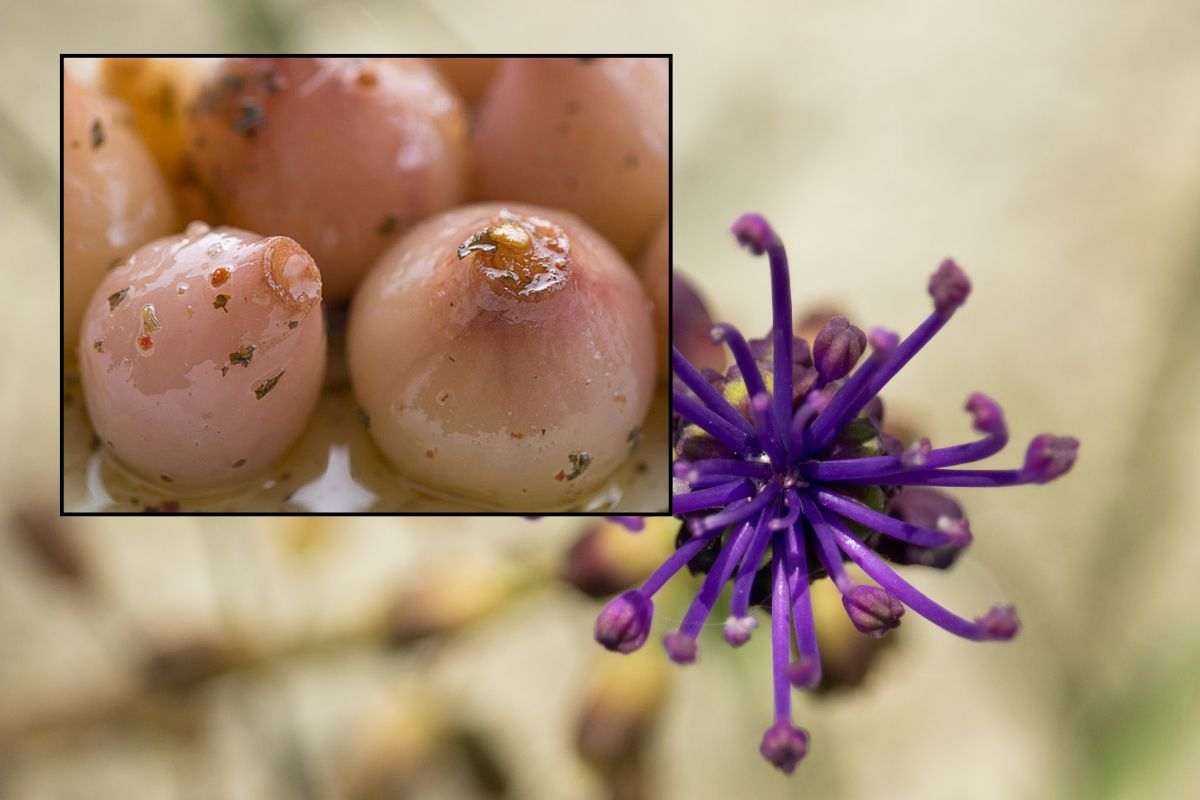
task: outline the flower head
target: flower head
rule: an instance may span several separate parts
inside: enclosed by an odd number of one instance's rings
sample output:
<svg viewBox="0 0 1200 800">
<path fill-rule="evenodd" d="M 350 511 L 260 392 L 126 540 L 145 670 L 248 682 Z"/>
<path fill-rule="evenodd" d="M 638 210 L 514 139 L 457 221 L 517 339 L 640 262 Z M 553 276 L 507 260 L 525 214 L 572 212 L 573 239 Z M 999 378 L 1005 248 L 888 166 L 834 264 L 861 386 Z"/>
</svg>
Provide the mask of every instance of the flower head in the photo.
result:
<svg viewBox="0 0 1200 800">
<path fill-rule="evenodd" d="M 771 763 L 789 774 L 808 751 L 808 735 L 791 721 L 791 687 L 812 688 L 822 681 L 809 588 L 810 582 L 827 575 L 842 594 L 845 611 L 859 632 L 878 638 L 899 625 L 907 608 L 954 634 L 976 641 L 1012 639 L 1019 625 L 1014 608 L 999 605 L 973 620 L 957 615 L 916 589 L 893 570 L 889 563 L 949 568 L 973 538 L 961 506 L 939 489 L 1045 483 L 1068 471 L 1076 459 L 1078 440 L 1043 433 L 1032 440 L 1020 469 L 961 469 L 998 452 L 1007 444 L 1008 430 L 999 404 L 984 394 L 972 393 L 964 405 L 980 438 L 962 444 L 935 447 L 925 438 L 906 445 L 885 431 L 880 391 L 945 325 L 968 298 L 972 285 L 955 261 L 942 261 L 928 282 L 934 310 L 907 338 L 877 327 L 866 333 L 836 315 L 817 332 L 812 345 L 793 335 L 789 266 L 781 240 L 762 216 L 747 213 L 732 225 L 737 240 L 755 255 L 767 255 L 771 275 L 773 325 L 767 338 L 748 341 L 734 325 L 716 324 L 711 337 L 728 348 L 735 364 L 723 373 L 697 367 L 677 349 L 673 350 L 674 513 L 684 520 L 675 551 L 642 585 L 611 600 L 596 623 L 597 640 L 607 648 L 627 653 L 647 640 L 653 611 L 651 597 L 684 565 L 706 577 L 678 628 L 662 637 L 669 657 L 680 664 L 699 658 L 698 635 L 726 585 L 733 585 L 724 639 L 735 647 L 747 642 L 757 625 L 750 608 L 759 605 L 771 614 L 775 717 L 763 737 L 759 751 Z M 847 561 L 857 565 L 875 584 L 857 583 L 844 567 Z"/>
</svg>

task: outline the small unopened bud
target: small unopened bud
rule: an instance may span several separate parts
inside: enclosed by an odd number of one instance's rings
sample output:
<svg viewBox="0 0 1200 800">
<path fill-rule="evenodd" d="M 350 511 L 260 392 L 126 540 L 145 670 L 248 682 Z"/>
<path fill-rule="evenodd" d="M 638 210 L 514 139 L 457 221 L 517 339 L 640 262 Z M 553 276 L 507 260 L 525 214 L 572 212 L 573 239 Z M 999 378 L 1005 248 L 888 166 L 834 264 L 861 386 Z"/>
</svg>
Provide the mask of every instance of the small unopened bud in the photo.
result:
<svg viewBox="0 0 1200 800">
<path fill-rule="evenodd" d="M 988 639 L 1006 641 L 1012 639 L 1019 630 L 1020 624 L 1014 606 L 997 606 L 992 608 L 982 616 L 976 619 L 976 623 L 982 628 Z"/>
<path fill-rule="evenodd" d="M 889 355 L 898 345 L 900 340 L 898 334 L 892 331 L 878 327 L 874 327 L 868 334 L 868 342 L 873 349 L 884 356 Z"/>
<path fill-rule="evenodd" d="M 673 344 L 692 364 L 701 369 L 707 368 L 720 372 L 724 372 L 727 359 L 725 349 L 713 343 L 708 335 L 713 326 L 713 320 L 699 291 L 677 270 L 673 270 L 671 289 L 671 332 Z"/>
<path fill-rule="evenodd" d="M 624 653 L 629 653 L 641 647 L 645 642 L 650 629 L 653 615 L 653 601 L 637 590 L 631 590 L 620 595 L 609 602 L 602 610 L 596 620 L 594 633 L 596 641 L 609 650 Z"/>
<path fill-rule="evenodd" d="M 966 301 L 971 289 L 971 284 L 964 271 L 951 259 L 946 259 L 939 266 L 930 279 L 928 287 L 929 292 L 934 301 L 936 310 L 942 314 L 951 314 Z"/>
<path fill-rule="evenodd" d="M 661 560 L 661 543 L 651 538 L 631 535 L 623 525 L 607 521 L 587 524 L 564 556 L 560 572 L 561 578 L 589 597 L 606 598 L 632 587 L 648 576 Z M 642 522 L 641 517 L 634 517 L 638 522 Z"/>
<path fill-rule="evenodd" d="M 731 229 L 738 242 L 756 255 L 761 255 L 769 249 L 780 246 L 780 240 L 769 224 L 761 215 L 754 213 L 747 213 L 737 219 Z"/>
<path fill-rule="evenodd" d="M 617 769 L 641 758 L 650 742 L 653 730 L 661 714 L 669 682 L 676 674 L 657 653 L 644 651 L 625 658 L 597 658 L 587 676 L 582 705 L 575 723 L 578 752 L 590 764 L 605 771 Z"/>
<path fill-rule="evenodd" d="M 779 721 L 766 730 L 760 745 L 760 753 L 772 764 L 785 773 L 791 774 L 800 761 L 806 756 L 808 744 L 808 736 L 807 732 L 784 721 Z"/>
<path fill-rule="evenodd" d="M 974 428 L 979 432 L 991 435 L 1003 435 L 1006 431 L 1006 425 L 1002 410 L 996 402 L 983 393 L 976 392 L 969 395 L 964 408 L 971 414 Z"/>
<path fill-rule="evenodd" d="M 866 348 L 867 338 L 863 331 L 852 325 L 844 316 L 836 316 L 829 320 L 816 336 L 812 346 L 814 363 L 818 372 L 825 381 L 837 380 L 849 374 Z"/>
<path fill-rule="evenodd" d="M 887 508 L 889 515 L 918 526 L 935 529 L 957 535 L 955 541 L 939 547 L 928 547 L 898 543 L 887 551 L 887 557 L 898 564 L 917 564 L 942 569 L 952 566 L 971 541 L 969 524 L 960 505 L 949 495 L 934 489 L 923 487 L 905 487 L 892 497 Z"/>
<path fill-rule="evenodd" d="M 878 637 L 897 627 L 904 612 L 904 607 L 896 598 L 886 591 L 878 587 L 866 585 L 857 585 L 843 596 L 843 604 L 851 621 L 860 632 L 866 635 Z"/>
<path fill-rule="evenodd" d="M 808 689 L 815 688 L 821 676 L 821 665 L 819 660 L 804 656 L 800 656 L 788 665 L 786 674 L 789 681 L 794 687 L 801 689 Z"/>
<path fill-rule="evenodd" d="M 1042 434 L 1035 437 L 1030 443 L 1026 452 L 1025 463 L 1022 471 L 1027 479 L 1037 483 L 1045 483 L 1058 477 L 1070 470 L 1076 459 L 1079 445 L 1079 441 L 1073 437 L 1060 437 L 1049 434 Z"/>
<path fill-rule="evenodd" d="M 902 452 L 900 458 L 902 464 L 906 467 L 919 467 L 924 466 L 927 462 L 932 449 L 929 439 L 925 438 L 921 438 Z"/>
<path fill-rule="evenodd" d="M 422 581 L 406 589 L 393 599 L 383 622 L 385 634 L 392 645 L 401 646 L 429 637 L 450 635 L 494 613 L 518 596 L 524 576 L 480 564 L 463 563 L 430 571 Z"/>
<path fill-rule="evenodd" d="M 698 650 L 698 644 L 696 639 L 679 631 L 673 631 L 666 634 L 663 639 L 663 643 L 668 655 L 673 662 L 680 664 L 690 664 L 696 661 Z"/>
<path fill-rule="evenodd" d="M 757 620 L 752 616 L 748 615 L 743 617 L 730 616 L 724 624 L 723 636 L 727 643 L 734 647 L 739 647 L 749 641 L 753 632 L 757 627 Z"/>
</svg>

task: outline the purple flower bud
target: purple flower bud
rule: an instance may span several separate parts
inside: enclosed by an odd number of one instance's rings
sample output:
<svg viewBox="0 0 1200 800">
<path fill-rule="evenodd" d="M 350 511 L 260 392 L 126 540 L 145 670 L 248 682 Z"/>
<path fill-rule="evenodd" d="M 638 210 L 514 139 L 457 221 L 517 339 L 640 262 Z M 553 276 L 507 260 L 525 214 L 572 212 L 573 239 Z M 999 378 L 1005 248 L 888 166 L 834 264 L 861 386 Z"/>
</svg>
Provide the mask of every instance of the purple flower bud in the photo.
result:
<svg viewBox="0 0 1200 800">
<path fill-rule="evenodd" d="M 739 647 L 749 641 L 752 633 L 757 627 L 757 620 L 750 615 L 742 617 L 730 616 L 724 624 L 723 635 L 727 643 L 734 647 Z"/>
<path fill-rule="evenodd" d="M 1019 629 L 1019 621 L 1014 606 L 997 606 L 992 608 L 982 616 L 976 619 L 976 623 L 983 629 L 989 639 L 996 640 L 1009 640 L 1013 638 Z"/>
<path fill-rule="evenodd" d="M 947 532 L 962 531 L 960 540 L 952 544 L 940 547 L 926 547 L 900 543 L 884 545 L 884 552 L 894 561 L 901 564 L 919 564 L 941 569 L 949 568 L 971 542 L 970 527 L 961 507 L 952 497 L 938 490 L 924 487 L 905 487 L 890 500 L 888 508 L 889 515 L 915 525 Z"/>
<path fill-rule="evenodd" d="M 1003 413 L 999 405 L 987 395 L 976 391 L 970 395 L 966 401 L 965 408 L 971 415 L 974 428 L 979 432 L 995 436 L 1006 434 L 1006 425 Z"/>
<path fill-rule="evenodd" d="M 936 310 L 943 315 L 949 315 L 965 302 L 970 292 L 971 287 L 970 282 L 963 270 L 951 259 L 945 259 L 930 278 L 928 289 L 934 301 Z"/>
<path fill-rule="evenodd" d="M 790 683 L 796 688 L 807 689 L 815 688 L 821 673 L 821 665 L 819 660 L 803 656 L 799 656 L 796 660 L 789 663 L 787 669 L 787 677 Z"/>
<path fill-rule="evenodd" d="M 936 519 L 934 527 L 939 531 L 947 534 L 954 538 L 953 547 L 961 550 L 970 544 L 973 539 L 968 520 L 964 517 L 955 518 L 948 516 L 941 516 Z"/>
<path fill-rule="evenodd" d="M 892 331 L 879 327 L 874 327 L 868 334 L 868 341 L 871 347 L 882 355 L 886 356 L 892 352 L 898 346 L 900 339 L 899 335 Z"/>
<path fill-rule="evenodd" d="M 764 733 L 760 746 L 760 754 L 784 773 L 791 774 L 800 761 L 806 756 L 808 744 L 808 736 L 807 732 L 784 721 L 778 721 Z"/>
<path fill-rule="evenodd" d="M 746 213 L 737 219 L 731 229 L 739 244 L 751 251 L 754 255 L 761 255 L 767 250 L 773 247 L 779 247 L 781 243 L 773 229 L 761 215 L 754 213 Z"/>
<path fill-rule="evenodd" d="M 896 598 L 886 591 L 878 587 L 866 585 L 857 585 L 843 596 L 843 604 L 853 624 L 863 634 L 878 637 L 897 627 L 904 612 L 904 607 Z"/>
<path fill-rule="evenodd" d="M 678 664 L 689 664 L 696 661 L 698 649 L 698 644 L 695 638 L 676 630 L 666 634 L 663 639 L 663 644 L 671 660 Z"/>
<path fill-rule="evenodd" d="M 932 449 L 929 439 L 925 438 L 921 438 L 902 452 L 900 456 L 901 462 L 905 467 L 919 467 L 926 464 Z"/>
<path fill-rule="evenodd" d="M 713 320 L 702 297 L 692 284 L 677 270 L 672 270 L 671 327 L 673 344 L 691 363 L 702 370 L 706 368 L 721 371 L 725 370 L 726 360 L 725 351 L 710 340 L 709 333 L 713 326 Z"/>
<path fill-rule="evenodd" d="M 596 641 L 609 650 L 628 654 L 641 647 L 645 642 L 649 632 L 653 615 L 653 601 L 638 590 L 630 590 L 609 601 L 597 618 L 594 633 Z"/>
<path fill-rule="evenodd" d="M 1040 434 L 1031 441 L 1028 447 L 1022 472 L 1028 480 L 1038 483 L 1046 483 L 1069 471 L 1075 462 L 1080 441 L 1073 437 L 1060 437 L 1049 434 Z"/>
<path fill-rule="evenodd" d="M 835 316 L 826 323 L 814 339 L 812 350 L 815 366 L 822 378 L 827 381 L 837 380 L 850 373 L 865 349 L 867 341 L 866 335 L 858 328 L 850 324 L 845 316 Z"/>
</svg>

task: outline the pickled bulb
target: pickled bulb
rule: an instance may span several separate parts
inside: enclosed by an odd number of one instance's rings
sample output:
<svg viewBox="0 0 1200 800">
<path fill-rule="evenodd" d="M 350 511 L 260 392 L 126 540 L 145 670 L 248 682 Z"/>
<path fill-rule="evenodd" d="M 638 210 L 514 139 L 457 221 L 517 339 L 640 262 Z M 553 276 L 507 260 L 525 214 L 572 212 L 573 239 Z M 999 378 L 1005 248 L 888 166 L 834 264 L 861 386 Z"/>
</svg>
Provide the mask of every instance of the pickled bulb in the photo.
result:
<svg viewBox="0 0 1200 800">
<path fill-rule="evenodd" d="M 169 233 L 175 226 L 175 213 L 165 180 L 143 142 L 113 113 L 120 106 L 64 77 L 63 90 L 63 338 L 65 348 L 73 351 L 86 304 L 105 273 L 146 242 Z"/>
<path fill-rule="evenodd" d="M 374 440 L 395 468 L 417 484 L 436 493 L 491 507 L 533 512 L 574 507 L 602 484 L 625 459 L 637 438 L 654 391 L 655 349 L 651 307 L 633 271 L 606 241 L 573 215 L 532 206 L 487 204 L 462 207 L 422 222 L 388 251 L 360 288 L 349 313 L 348 351 L 351 380 Z"/>
<path fill-rule="evenodd" d="M 277 232 L 295 239 L 320 264 L 326 300 L 345 301 L 378 257 L 399 235 L 424 217 L 461 202 L 466 186 L 467 134 L 464 108 L 429 64 L 419 59 L 349 59 L 279 58 L 271 59 L 229 59 L 201 90 L 188 118 L 188 153 L 200 179 L 214 200 L 219 217 L 233 226 Z"/>
<path fill-rule="evenodd" d="M 668 79 L 666 58 L 561 58 L 505 59 L 481 103 L 472 138 L 476 195 L 481 200 L 530 202 L 573 212 L 602 234 L 628 258 L 635 258 L 668 211 Z"/>
<path fill-rule="evenodd" d="M 97 436 L 116 461 L 145 481 L 170 485 L 173 493 L 201 493 L 247 480 L 268 469 L 301 433 L 321 391 L 325 360 L 325 336 L 321 308 L 321 276 L 313 259 L 292 239 L 194 223 L 183 234 L 157 240 L 137 250 L 125 264 L 106 275 L 87 306 L 78 349 L 86 407 Z"/>
</svg>

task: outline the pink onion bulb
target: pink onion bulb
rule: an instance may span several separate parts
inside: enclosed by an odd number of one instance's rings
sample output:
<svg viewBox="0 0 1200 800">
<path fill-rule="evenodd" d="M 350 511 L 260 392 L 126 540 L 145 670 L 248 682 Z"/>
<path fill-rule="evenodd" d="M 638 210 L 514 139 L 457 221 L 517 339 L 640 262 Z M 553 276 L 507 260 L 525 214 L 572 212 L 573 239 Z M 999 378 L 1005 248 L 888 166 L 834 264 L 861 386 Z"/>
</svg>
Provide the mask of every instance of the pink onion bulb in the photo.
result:
<svg viewBox="0 0 1200 800">
<path fill-rule="evenodd" d="M 188 149 L 202 182 L 208 187 L 225 222 L 248 229 L 273 231 L 295 239 L 320 263 L 327 301 L 347 300 L 362 277 L 396 236 L 424 217 L 460 202 L 465 192 L 467 148 L 466 120 L 461 104 L 427 63 L 418 59 L 311 59 L 229 59 L 201 92 L 191 113 Z"/>
<path fill-rule="evenodd" d="M 538 59 L 506 59 L 482 103 L 473 136 L 477 195 L 484 200 L 518 200 L 562 209 L 576 213 L 613 243 L 626 257 L 633 258 L 668 211 L 668 62 L 663 58 L 542 58 Z"/>
<path fill-rule="evenodd" d="M 348 344 L 351 379 L 375 441 L 400 472 L 429 489 L 492 506 L 531 511 L 565 508 L 579 503 L 622 463 L 639 431 L 654 392 L 655 352 L 650 304 L 631 269 L 606 241 L 573 215 L 530 206 L 485 204 L 459 208 L 421 223 L 388 251 L 357 293 L 350 314 Z"/>
<path fill-rule="evenodd" d="M 300 434 L 320 394 L 325 363 L 325 336 L 321 308 L 321 276 L 312 258 L 292 239 L 193 223 L 185 234 L 160 239 L 142 247 L 123 266 L 107 274 L 86 308 L 79 351 L 86 406 L 97 435 L 117 460 L 143 478 L 170 485 L 177 492 L 196 492 L 232 484 L 266 470 Z"/>
<path fill-rule="evenodd" d="M 124 123 L 118 123 L 113 110 L 121 108 L 113 102 L 80 86 L 69 78 L 64 78 L 63 93 L 63 337 L 64 347 L 70 350 L 75 346 L 85 305 L 107 270 L 148 241 L 171 232 L 175 224 L 175 213 L 166 183 L 145 145 Z"/>
</svg>

